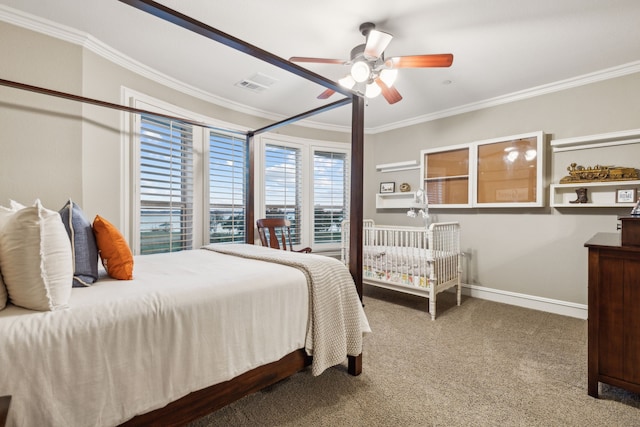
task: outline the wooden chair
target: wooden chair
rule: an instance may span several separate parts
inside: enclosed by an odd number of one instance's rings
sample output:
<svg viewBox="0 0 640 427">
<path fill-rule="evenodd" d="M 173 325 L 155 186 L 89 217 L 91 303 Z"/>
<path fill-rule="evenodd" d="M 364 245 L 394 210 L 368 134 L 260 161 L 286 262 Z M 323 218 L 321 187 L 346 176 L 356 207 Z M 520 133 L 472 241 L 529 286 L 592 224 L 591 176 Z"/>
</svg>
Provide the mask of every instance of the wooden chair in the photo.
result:
<svg viewBox="0 0 640 427">
<path fill-rule="evenodd" d="M 313 250 L 309 247 L 306 247 L 300 250 L 294 250 L 292 245 L 291 234 L 291 224 L 289 220 L 282 218 L 267 218 L 257 220 L 257 227 L 262 246 L 278 249 L 287 250 L 287 241 L 288 243 L 288 250 L 296 252 L 310 253 Z M 280 244 L 278 237 L 279 236 L 282 243 L 282 248 Z"/>
</svg>

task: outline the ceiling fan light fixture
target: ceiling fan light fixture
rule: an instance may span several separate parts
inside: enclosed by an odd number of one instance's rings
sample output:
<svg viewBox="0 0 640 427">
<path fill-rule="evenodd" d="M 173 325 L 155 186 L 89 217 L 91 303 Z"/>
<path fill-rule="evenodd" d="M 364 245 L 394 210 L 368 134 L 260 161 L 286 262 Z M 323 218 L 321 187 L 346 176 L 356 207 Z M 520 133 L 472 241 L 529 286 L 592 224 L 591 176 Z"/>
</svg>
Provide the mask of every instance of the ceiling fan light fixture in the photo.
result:
<svg viewBox="0 0 640 427">
<path fill-rule="evenodd" d="M 355 82 L 362 83 L 368 80 L 370 76 L 371 72 L 371 68 L 366 62 L 362 61 L 357 61 L 353 63 L 350 72 L 351 76 Z"/>
<path fill-rule="evenodd" d="M 391 87 L 394 83 L 397 77 L 398 71 L 397 69 L 384 69 L 380 72 L 379 76 L 382 81 L 388 86 L 386 87 Z"/>
<path fill-rule="evenodd" d="M 380 95 L 381 93 L 381 88 L 374 82 L 366 85 L 365 94 L 366 98 L 374 98 Z"/>
<path fill-rule="evenodd" d="M 338 83 L 342 86 L 348 89 L 352 89 L 355 86 L 356 82 L 350 74 L 338 80 Z"/>
</svg>

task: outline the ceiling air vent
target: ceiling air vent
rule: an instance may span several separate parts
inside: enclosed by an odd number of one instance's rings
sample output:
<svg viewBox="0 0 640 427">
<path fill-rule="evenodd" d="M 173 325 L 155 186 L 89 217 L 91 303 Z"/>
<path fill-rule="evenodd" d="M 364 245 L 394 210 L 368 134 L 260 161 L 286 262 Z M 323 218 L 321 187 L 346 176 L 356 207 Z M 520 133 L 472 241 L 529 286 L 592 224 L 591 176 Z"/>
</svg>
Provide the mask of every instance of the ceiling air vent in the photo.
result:
<svg viewBox="0 0 640 427">
<path fill-rule="evenodd" d="M 248 78 L 242 80 L 236 83 L 235 86 L 241 87 L 258 93 L 266 90 L 278 80 L 273 78 L 262 73 L 257 73 L 252 76 Z"/>
</svg>

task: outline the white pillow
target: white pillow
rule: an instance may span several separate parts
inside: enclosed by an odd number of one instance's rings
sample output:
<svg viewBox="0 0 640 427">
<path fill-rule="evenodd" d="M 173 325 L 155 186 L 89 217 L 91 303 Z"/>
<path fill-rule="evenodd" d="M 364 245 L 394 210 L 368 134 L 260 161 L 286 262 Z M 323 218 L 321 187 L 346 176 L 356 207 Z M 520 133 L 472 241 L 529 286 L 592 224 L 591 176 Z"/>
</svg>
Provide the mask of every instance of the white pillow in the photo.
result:
<svg viewBox="0 0 640 427">
<path fill-rule="evenodd" d="M 9 298 L 13 304 L 29 309 L 45 311 L 67 308 L 71 292 L 73 269 L 70 241 L 58 212 L 45 209 L 38 199 L 34 206 L 21 209 L 11 215 L 0 230 L 0 267 Z"/>
</svg>

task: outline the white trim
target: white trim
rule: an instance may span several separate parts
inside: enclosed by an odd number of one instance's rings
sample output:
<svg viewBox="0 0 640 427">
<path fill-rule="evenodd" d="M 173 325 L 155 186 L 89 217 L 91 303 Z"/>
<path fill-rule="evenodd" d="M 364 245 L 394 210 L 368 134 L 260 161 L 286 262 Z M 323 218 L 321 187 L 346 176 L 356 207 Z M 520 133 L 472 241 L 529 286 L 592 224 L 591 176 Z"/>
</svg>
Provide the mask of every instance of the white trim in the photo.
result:
<svg viewBox="0 0 640 427">
<path fill-rule="evenodd" d="M 541 311 L 572 317 L 586 320 L 588 317 L 588 306 L 585 304 L 580 304 L 559 300 L 518 293 L 469 284 L 463 284 L 463 293 L 472 297 Z"/>
<path fill-rule="evenodd" d="M 24 28 L 79 45 L 127 69 L 166 86 L 198 98 L 239 112 L 272 120 L 283 120 L 284 116 L 246 106 L 201 90 L 157 71 L 125 55 L 86 33 L 18 10 L 4 5 L 0 5 L 0 20 Z M 640 60 L 555 82 L 492 98 L 404 120 L 378 127 L 365 129 L 366 134 L 375 134 L 465 113 L 518 101 L 597 82 L 640 72 Z M 351 126 L 333 125 L 306 120 L 296 123 L 307 127 L 339 132 L 351 132 Z"/>
</svg>

